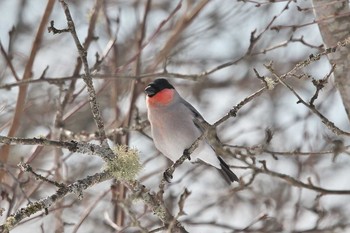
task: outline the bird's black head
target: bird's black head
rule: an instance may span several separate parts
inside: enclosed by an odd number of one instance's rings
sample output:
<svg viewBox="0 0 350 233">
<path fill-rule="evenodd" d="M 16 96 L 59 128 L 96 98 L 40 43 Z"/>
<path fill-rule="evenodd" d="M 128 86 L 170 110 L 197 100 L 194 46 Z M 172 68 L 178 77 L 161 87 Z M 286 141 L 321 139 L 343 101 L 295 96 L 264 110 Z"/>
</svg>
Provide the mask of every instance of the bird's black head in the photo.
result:
<svg viewBox="0 0 350 233">
<path fill-rule="evenodd" d="M 159 92 L 165 89 L 174 89 L 174 88 L 166 79 L 160 78 L 162 79 L 157 79 L 152 82 L 148 84 L 144 91 L 147 95 L 147 96 L 151 97 L 155 95 Z"/>
</svg>

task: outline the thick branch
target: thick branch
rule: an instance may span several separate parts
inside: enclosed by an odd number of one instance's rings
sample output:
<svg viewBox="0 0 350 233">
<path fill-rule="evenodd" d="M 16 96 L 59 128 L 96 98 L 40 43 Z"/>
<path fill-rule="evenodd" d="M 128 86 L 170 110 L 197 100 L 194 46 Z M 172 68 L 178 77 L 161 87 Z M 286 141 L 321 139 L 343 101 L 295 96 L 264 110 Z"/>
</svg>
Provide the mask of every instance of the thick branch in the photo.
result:
<svg viewBox="0 0 350 233">
<path fill-rule="evenodd" d="M 114 157 L 115 155 L 111 149 L 107 146 L 103 145 L 101 146 L 94 144 L 84 142 L 68 141 L 59 141 L 51 140 L 43 138 L 32 138 L 30 139 L 26 138 L 22 138 L 10 137 L 0 136 L 0 143 L 10 145 L 15 145 L 19 144 L 24 145 L 36 145 L 51 146 L 68 149 L 69 151 L 74 152 L 93 155 L 97 155 L 106 161 L 107 161 Z"/>
<path fill-rule="evenodd" d="M 96 184 L 107 180 L 112 178 L 112 174 L 105 172 L 97 173 L 95 175 L 86 177 L 85 179 L 78 180 L 70 185 L 63 187 L 59 188 L 55 193 L 47 197 L 35 202 L 29 204 L 25 207 L 20 209 L 14 214 L 7 218 L 5 224 L 0 226 L 0 232 L 8 232 L 14 227 L 21 221 L 26 218 L 38 212 L 48 208 L 56 202 L 64 197 L 68 194 L 74 193 L 75 194 L 82 198 L 82 191 Z"/>
</svg>

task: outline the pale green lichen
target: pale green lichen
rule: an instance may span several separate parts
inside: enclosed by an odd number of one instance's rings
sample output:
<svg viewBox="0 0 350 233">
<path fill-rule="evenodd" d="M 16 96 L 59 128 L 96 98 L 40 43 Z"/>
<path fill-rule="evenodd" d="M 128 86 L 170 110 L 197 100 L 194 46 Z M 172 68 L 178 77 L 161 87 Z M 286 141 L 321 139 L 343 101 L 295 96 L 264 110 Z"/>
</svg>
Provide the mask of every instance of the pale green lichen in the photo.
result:
<svg viewBox="0 0 350 233">
<path fill-rule="evenodd" d="M 273 90 L 277 83 L 271 78 L 269 77 L 264 77 L 264 81 L 268 90 Z"/>
<path fill-rule="evenodd" d="M 163 206 L 160 205 L 153 208 L 153 213 L 161 219 L 166 219 L 166 211 Z"/>
<path fill-rule="evenodd" d="M 9 232 L 10 230 L 11 229 L 12 229 L 16 222 L 16 219 L 12 216 L 11 216 L 7 218 L 5 224 L 3 226 L 3 232 Z"/>
<path fill-rule="evenodd" d="M 136 149 L 127 147 L 126 145 L 119 145 L 112 149 L 116 156 L 115 158 L 107 162 L 106 166 L 106 170 L 110 172 L 111 172 L 112 176 L 118 180 L 130 181 L 135 179 L 137 175 L 142 168 L 138 155 L 139 153 Z"/>
</svg>

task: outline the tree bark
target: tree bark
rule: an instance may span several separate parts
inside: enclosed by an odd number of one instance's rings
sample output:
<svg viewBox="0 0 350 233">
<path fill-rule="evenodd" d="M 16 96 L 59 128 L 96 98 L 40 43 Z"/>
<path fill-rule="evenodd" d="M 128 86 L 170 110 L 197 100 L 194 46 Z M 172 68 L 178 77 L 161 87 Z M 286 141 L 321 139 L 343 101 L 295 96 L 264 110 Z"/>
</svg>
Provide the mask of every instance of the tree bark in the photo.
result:
<svg viewBox="0 0 350 233">
<path fill-rule="evenodd" d="M 313 0 L 314 12 L 323 40 L 327 48 L 334 47 L 339 42 L 350 36 L 350 17 L 349 2 L 346 0 L 340 1 L 318 0 Z M 336 68 L 334 72 L 335 81 L 343 102 L 349 120 L 350 122 L 350 52 L 349 47 L 342 47 L 335 53 L 331 53 L 328 57 L 331 64 L 336 64 Z"/>
</svg>

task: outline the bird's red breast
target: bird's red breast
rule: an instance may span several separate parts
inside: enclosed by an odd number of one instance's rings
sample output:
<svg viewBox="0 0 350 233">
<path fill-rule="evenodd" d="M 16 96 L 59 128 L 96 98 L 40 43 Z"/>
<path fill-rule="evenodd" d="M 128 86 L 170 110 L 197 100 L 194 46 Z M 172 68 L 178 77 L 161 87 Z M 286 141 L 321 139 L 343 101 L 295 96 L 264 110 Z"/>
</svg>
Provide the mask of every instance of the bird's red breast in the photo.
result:
<svg viewBox="0 0 350 233">
<path fill-rule="evenodd" d="M 154 96 L 150 97 L 147 96 L 147 102 L 149 106 L 163 106 L 168 104 L 173 100 L 174 94 L 175 93 L 174 89 L 164 89 L 155 94 Z"/>
</svg>

